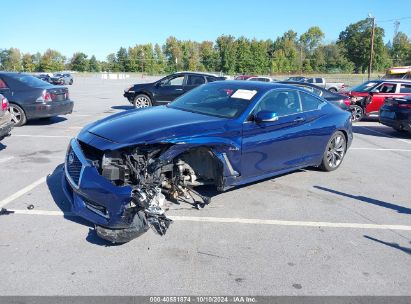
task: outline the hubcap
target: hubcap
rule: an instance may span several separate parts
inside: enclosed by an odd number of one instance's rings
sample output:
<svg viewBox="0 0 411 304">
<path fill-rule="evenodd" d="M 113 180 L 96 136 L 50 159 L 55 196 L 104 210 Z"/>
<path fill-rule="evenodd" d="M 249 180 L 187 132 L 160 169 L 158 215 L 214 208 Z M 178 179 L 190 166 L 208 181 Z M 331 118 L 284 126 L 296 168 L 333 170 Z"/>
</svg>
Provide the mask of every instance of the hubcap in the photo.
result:
<svg viewBox="0 0 411 304">
<path fill-rule="evenodd" d="M 9 110 L 9 111 L 11 115 L 11 119 L 14 124 L 18 124 L 19 123 L 21 119 L 21 115 L 20 111 L 16 108 L 10 105 Z"/>
<path fill-rule="evenodd" d="M 148 107 L 150 106 L 150 102 L 148 98 L 143 96 L 141 96 L 135 99 L 135 107 L 138 108 L 143 108 Z"/>
<path fill-rule="evenodd" d="M 361 120 L 361 119 L 363 115 L 363 111 L 361 107 L 357 106 L 353 106 L 351 107 L 352 111 L 352 119 L 353 121 L 357 121 Z"/>
<path fill-rule="evenodd" d="M 338 167 L 341 163 L 345 153 L 346 146 L 345 139 L 343 135 L 338 134 L 333 138 L 329 144 L 327 152 L 327 161 L 329 166 L 333 168 L 334 168 Z"/>
</svg>

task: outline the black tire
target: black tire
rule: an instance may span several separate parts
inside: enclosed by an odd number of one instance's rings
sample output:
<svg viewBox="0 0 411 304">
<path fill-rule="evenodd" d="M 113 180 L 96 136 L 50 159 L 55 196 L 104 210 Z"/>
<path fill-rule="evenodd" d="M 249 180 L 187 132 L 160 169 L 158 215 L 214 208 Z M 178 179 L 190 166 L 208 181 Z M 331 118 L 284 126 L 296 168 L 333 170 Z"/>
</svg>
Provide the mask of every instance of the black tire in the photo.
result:
<svg viewBox="0 0 411 304">
<path fill-rule="evenodd" d="M 328 90 L 333 93 L 337 93 L 339 91 L 335 88 L 329 88 Z"/>
<path fill-rule="evenodd" d="M 394 130 L 402 134 L 404 134 L 408 132 L 406 131 L 405 130 L 401 128 L 393 127 Z"/>
<path fill-rule="evenodd" d="M 351 117 L 353 122 L 356 122 L 361 121 L 364 116 L 364 109 L 359 105 L 355 104 L 350 106 L 351 112 Z"/>
<path fill-rule="evenodd" d="M 347 141 L 345 135 L 340 131 L 336 131 L 331 137 L 328 143 L 324 152 L 322 161 L 320 166 L 319 166 L 321 170 L 328 172 L 336 170 L 341 164 L 344 158 L 347 148 Z"/>
<path fill-rule="evenodd" d="M 69 84 L 69 85 L 73 85 L 73 79 L 70 79 Z"/>
<path fill-rule="evenodd" d="M 152 105 L 151 99 L 148 95 L 144 94 L 139 94 L 137 95 L 136 95 L 133 101 L 133 106 L 136 108 L 142 108 L 151 107 Z"/>
<path fill-rule="evenodd" d="M 12 116 L 12 121 L 15 127 L 23 126 L 27 122 L 27 118 L 25 113 L 23 109 L 19 106 L 15 104 L 10 104 L 9 111 Z"/>
</svg>

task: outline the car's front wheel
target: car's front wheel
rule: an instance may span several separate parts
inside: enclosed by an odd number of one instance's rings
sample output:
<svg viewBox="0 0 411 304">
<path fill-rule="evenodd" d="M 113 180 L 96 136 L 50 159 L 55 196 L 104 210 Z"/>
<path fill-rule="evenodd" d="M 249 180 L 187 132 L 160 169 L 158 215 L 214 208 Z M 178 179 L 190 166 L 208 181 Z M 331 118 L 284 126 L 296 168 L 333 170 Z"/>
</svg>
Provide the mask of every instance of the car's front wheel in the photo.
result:
<svg viewBox="0 0 411 304">
<path fill-rule="evenodd" d="M 133 104 L 135 108 L 144 108 L 152 106 L 152 105 L 150 97 L 144 94 L 140 94 L 136 96 L 133 101 Z"/>
<path fill-rule="evenodd" d="M 347 148 L 347 142 L 345 136 L 341 131 L 336 131 L 330 139 L 324 152 L 323 158 L 321 163 L 320 168 L 325 171 L 332 171 L 337 169 L 341 164 L 345 155 Z"/>
<path fill-rule="evenodd" d="M 364 111 L 362 107 L 358 105 L 352 105 L 350 106 L 351 110 L 352 121 L 356 122 L 361 120 L 362 119 L 364 115 Z"/>
<path fill-rule="evenodd" d="M 11 115 L 11 121 L 13 122 L 14 126 L 20 126 L 24 125 L 27 121 L 27 119 L 25 113 L 23 109 L 17 105 L 13 104 L 10 104 L 9 109 L 9 111 Z"/>
<path fill-rule="evenodd" d="M 329 88 L 328 90 L 333 93 L 337 93 L 339 91 L 335 88 Z"/>
</svg>

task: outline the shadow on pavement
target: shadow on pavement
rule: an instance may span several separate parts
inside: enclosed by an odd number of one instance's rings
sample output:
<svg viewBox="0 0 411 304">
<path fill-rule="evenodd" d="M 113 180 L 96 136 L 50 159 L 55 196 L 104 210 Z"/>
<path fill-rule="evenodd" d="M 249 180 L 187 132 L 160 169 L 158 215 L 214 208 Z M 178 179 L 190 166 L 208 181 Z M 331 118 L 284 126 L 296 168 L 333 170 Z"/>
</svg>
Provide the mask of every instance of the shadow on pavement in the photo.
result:
<svg viewBox="0 0 411 304">
<path fill-rule="evenodd" d="M 405 139 L 411 139 L 411 133 L 409 132 L 399 132 L 391 128 L 384 126 L 363 126 L 356 124 L 358 125 L 353 125 L 353 132 L 359 134 L 378 137 L 388 138 L 392 138 L 392 137 L 396 138 Z"/>
<path fill-rule="evenodd" d="M 28 126 L 42 126 L 56 124 L 67 120 L 67 118 L 60 116 L 55 116 L 57 117 L 44 118 L 42 119 L 30 120 L 25 124 Z"/>
<path fill-rule="evenodd" d="M 123 106 L 112 106 L 111 109 L 120 110 L 131 110 L 135 109 L 134 106 L 130 105 L 129 106 L 125 105 Z"/>
<path fill-rule="evenodd" d="M 383 241 L 380 240 L 366 235 L 364 235 L 364 237 L 371 240 L 387 246 L 400 250 L 406 253 L 407 254 L 411 255 L 411 248 L 404 247 L 399 245 L 400 244 L 394 243 L 390 243 Z"/>
<path fill-rule="evenodd" d="M 358 196 L 346 193 L 331 189 L 319 186 L 314 186 L 314 189 L 315 188 L 335 194 L 342 196 L 347 197 L 378 206 L 390 209 L 397 211 L 399 213 L 407 214 L 411 214 L 411 209 L 409 208 L 394 204 L 378 200 L 363 196 Z"/>
</svg>

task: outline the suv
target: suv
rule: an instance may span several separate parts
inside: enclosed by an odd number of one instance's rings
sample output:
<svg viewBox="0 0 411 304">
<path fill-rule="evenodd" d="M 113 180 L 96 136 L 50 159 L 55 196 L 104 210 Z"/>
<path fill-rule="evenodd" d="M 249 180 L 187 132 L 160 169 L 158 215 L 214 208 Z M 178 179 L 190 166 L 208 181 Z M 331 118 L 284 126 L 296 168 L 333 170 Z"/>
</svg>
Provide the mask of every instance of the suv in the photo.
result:
<svg viewBox="0 0 411 304">
<path fill-rule="evenodd" d="M 0 95 L 0 140 L 9 135 L 12 128 L 13 128 L 13 124 L 11 120 L 11 115 L 9 111 L 9 104 L 7 99 L 1 94 Z"/>
<path fill-rule="evenodd" d="M 172 101 L 186 92 L 200 85 L 207 83 L 226 79 L 223 77 L 219 77 L 213 74 L 197 72 L 177 72 L 161 79 L 153 83 L 149 83 L 135 84 L 124 91 L 124 97 L 137 108 L 141 108 L 158 105 L 163 105 Z"/>
<path fill-rule="evenodd" d="M 411 81 L 403 80 L 371 80 L 373 81 L 368 81 L 352 89 L 348 94 L 351 98 L 351 105 L 353 116 L 353 121 L 358 121 L 367 116 L 371 116 L 378 117 L 380 109 L 384 103 L 385 98 L 394 98 L 403 97 L 411 95 Z"/>
</svg>

